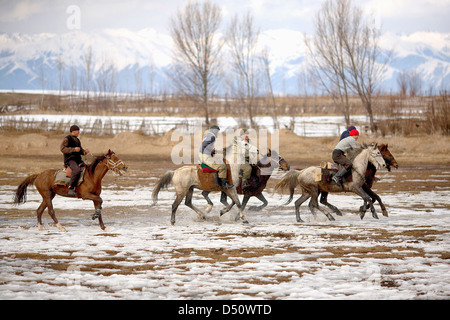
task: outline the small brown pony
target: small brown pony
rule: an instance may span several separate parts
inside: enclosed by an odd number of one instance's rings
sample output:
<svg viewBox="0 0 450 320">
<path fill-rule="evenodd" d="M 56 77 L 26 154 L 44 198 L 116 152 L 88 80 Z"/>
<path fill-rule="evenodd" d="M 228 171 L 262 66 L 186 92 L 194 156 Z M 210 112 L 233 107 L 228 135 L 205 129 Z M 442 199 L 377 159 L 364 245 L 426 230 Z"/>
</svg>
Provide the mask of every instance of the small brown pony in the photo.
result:
<svg viewBox="0 0 450 320">
<path fill-rule="evenodd" d="M 102 219 L 101 212 L 102 198 L 100 197 L 101 189 L 101 181 L 109 169 L 122 176 L 122 171 L 128 170 L 123 161 L 116 156 L 110 149 L 107 154 L 98 157 L 90 164 L 86 166 L 83 182 L 77 188 L 77 197 L 86 200 L 91 200 L 94 202 L 95 212 L 92 216 L 93 221 L 98 218 L 101 229 L 107 231 Z M 19 185 L 15 194 L 14 203 L 18 205 L 26 202 L 26 194 L 27 188 L 30 184 L 34 184 L 43 199 L 42 203 L 37 210 L 38 229 L 43 231 L 41 217 L 45 209 L 48 208 L 48 212 L 58 228 L 62 231 L 67 231 L 58 221 L 53 208 L 52 201 L 56 194 L 65 197 L 70 197 L 74 198 L 76 196 L 68 196 L 68 186 L 63 186 L 55 185 L 55 180 L 58 170 L 45 170 L 38 174 L 32 175 L 28 177 Z"/>
</svg>

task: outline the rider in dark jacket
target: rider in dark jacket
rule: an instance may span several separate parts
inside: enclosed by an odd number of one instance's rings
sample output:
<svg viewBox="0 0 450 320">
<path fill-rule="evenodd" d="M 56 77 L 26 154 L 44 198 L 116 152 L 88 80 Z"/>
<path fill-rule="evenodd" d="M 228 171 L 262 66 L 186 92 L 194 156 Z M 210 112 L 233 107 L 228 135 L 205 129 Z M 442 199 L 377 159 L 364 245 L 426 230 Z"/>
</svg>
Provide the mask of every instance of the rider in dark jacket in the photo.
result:
<svg viewBox="0 0 450 320">
<path fill-rule="evenodd" d="M 80 132 L 80 128 L 76 125 L 72 125 L 70 128 L 70 135 L 66 136 L 62 142 L 60 148 L 61 151 L 64 155 L 64 164 L 66 168 L 68 167 L 72 170 L 71 177 L 68 194 L 74 196 L 76 195 L 76 186 L 81 173 L 81 167 L 84 163 L 82 160 L 81 156 L 89 153 L 89 150 L 82 148 L 80 140 L 78 138 Z"/>
</svg>

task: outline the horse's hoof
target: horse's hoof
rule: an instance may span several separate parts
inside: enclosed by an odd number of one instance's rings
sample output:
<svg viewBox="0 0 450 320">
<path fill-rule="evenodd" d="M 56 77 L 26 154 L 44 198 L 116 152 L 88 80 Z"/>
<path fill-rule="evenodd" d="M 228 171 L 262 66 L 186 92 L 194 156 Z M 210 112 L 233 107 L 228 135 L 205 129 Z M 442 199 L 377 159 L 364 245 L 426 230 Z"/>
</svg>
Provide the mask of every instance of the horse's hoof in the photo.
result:
<svg viewBox="0 0 450 320">
<path fill-rule="evenodd" d="M 248 220 L 243 220 L 243 222 L 241 223 L 245 224 L 249 224 Z"/>
<path fill-rule="evenodd" d="M 209 205 L 209 203 L 206 207 L 206 213 L 212 212 L 211 211 L 213 207 L 213 205 Z"/>
<path fill-rule="evenodd" d="M 388 217 L 388 213 L 387 210 L 383 210 L 382 212 L 383 216 Z"/>
<path fill-rule="evenodd" d="M 102 231 L 108 232 L 111 230 L 107 227 L 106 227 L 102 229 L 104 230 Z"/>
<path fill-rule="evenodd" d="M 38 226 L 38 230 L 41 231 L 45 231 L 45 227 L 44 229 L 43 225 L 39 224 Z"/>
<path fill-rule="evenodd" d="M 365 213 L 360 213 L 360 218 L 362 221 L 365 215 Z"/>
<path fill-rule="evenodd" d="M 67 232 L 67 231 L 61 224 L 57 223 L 56 225 L 59 230 L 63 232 Z"/>
</svg>

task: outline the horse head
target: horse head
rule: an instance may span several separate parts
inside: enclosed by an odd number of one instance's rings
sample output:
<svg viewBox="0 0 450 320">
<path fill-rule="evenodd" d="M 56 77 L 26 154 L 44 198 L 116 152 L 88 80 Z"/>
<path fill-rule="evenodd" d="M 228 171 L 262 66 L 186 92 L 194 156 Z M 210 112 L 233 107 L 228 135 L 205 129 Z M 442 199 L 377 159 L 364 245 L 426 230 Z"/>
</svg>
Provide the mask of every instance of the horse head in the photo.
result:
<svg viewBox="0 0 450 320">
<path fill-rule="evenodd" d="M 109 170 L 111 170 L 115 173 L 121 175 L 123 175 L 121 171 L 126 172 L 128 168 L 125 164 L 114 152 L 109 149 L 107 154 L 105 156 L 106 164 Z"/>
<path fill-rule="evenodd" d="M 369 161 L 378 169 L 387 167 L 386 166 L 386 164 L 380 151 L 377 144 L 373 145 L 371 145 L 367 147 L 369 154 Z"/>
<path fill-rule="evenodd" d="M 277 168 L 284 171 L 288 171 L 290 170 L 290 166 L 286 160 L 279 155 L 276 151 L 269 148 L 268 152 L 257 164 L 261 167 L 270 167 L 272 172 L 275 168 Z"/>
<path fill-rule="evenodd" d="M 388 144 L 382 144 L 378 145 L 378 148 L 383 157 L 384 161 L 385 161 L 387 170 L 390 172 L 391 170 L 391 166 L 392 166 L 397 169 L 398 169 L 399 166 L 393 155 L 391 153 L 388 148 Z"/>
</svg>

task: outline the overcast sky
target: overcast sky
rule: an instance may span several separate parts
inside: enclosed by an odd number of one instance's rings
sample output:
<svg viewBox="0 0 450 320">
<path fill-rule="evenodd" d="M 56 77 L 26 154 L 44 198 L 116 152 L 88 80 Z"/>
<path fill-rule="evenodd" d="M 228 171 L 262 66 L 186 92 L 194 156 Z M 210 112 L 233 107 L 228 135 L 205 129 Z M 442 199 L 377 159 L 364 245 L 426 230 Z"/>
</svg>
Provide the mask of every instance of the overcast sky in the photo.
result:
<svg viewBox="0 0 450 320">
<path fill-rule="evenodd" d="M 150 27 L 156 29 L 161 32 L 168 33 L 169 18 L 176 13 L 177 9 L 184 6 L 189 0 L 129 0 L 125 1 L 111 0 L 21 0 L 17 1 L 5 0 L 0 0 L 0 32 L 45 33 L 64 33 L 69 31 L 67 23 L 73 11 L 67 12 L 69 8 L 79 8 L 79 24 L 80 30 L 87 32 L 109 28 L 125 28 L 135 31 Z M 450 0 L 353 0 L 367 12 L 373 12 L 382 26 L 383 32 L 405 33 L 409 34 L 418 31 L 428 31 L 444 33 L 450 33 Z M 238 12 L 252 12 L 259 27 L 263 30 L 286 28 L 307 33 L 312 33 L 312 19 L 316 11 L 320 8 L 322 1 L 312 0 L 210 0 L 222 7 L 223 21 L 227 22 L 231 16 Z"/>
</svg>

